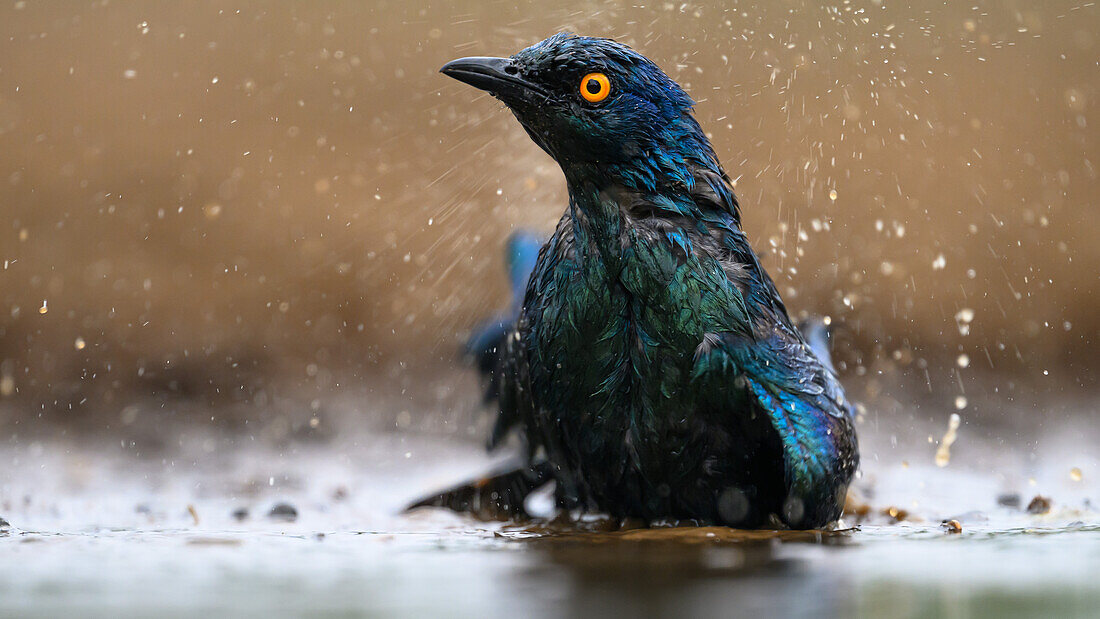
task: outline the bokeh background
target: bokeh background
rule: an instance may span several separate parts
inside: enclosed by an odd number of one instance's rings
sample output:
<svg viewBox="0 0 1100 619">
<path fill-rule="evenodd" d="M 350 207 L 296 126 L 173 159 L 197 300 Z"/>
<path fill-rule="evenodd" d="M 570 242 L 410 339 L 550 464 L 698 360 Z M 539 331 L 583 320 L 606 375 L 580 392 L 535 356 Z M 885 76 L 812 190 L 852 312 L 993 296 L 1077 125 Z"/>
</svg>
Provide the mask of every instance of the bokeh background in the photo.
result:
<svg viewBox="0 0 1100 619">
<path fill-rule="evenodd" d="M 7 2 L 0 9 L 0 419 L 7 429 L 110 428 L 167 416 L 275 426 L 281 434 L 327 426 L 327 418 L 478 434 L 479 387 L 456 351 L 475 322 L 507 302 L 500 249 L 515 227 L 549 230 L 567 202 L 562 175 L 496 100 L 436 73 L 444 62 L 465 55 L 506 55 L 561 30 L 617 38 L 651 57 L 689 91 L 740 196 L 746 229 L 794 313 L 831 316 L 842 377 L 872 412 L 941 418 L 954 410 L 995 422 L 1095 405 L 1099 314 L 1097 197 L 1100 9 L 1082 2 L 905 3 L 852 0 L 825 7 L 809 2 L 471 2 Z"/>
</svg>

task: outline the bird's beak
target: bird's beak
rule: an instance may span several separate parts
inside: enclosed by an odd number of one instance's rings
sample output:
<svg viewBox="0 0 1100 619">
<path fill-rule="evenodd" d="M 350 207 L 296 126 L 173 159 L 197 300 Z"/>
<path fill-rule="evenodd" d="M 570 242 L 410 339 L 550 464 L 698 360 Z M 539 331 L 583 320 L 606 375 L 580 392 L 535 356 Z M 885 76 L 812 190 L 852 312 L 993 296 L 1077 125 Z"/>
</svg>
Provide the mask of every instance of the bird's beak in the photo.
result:
<svg viewBox="0 0 1100 619">
<path fill-rule="evenodd" d="M 439 71 L 443 74 L 488 92 L 508 103 L 522 100 L 543 101 L 550 95 L 541 87 L 521 78 L 513 60 L 509 58 L 485 57 L 469 57 L 455 60 L 444 65 Z"/>
</svg>

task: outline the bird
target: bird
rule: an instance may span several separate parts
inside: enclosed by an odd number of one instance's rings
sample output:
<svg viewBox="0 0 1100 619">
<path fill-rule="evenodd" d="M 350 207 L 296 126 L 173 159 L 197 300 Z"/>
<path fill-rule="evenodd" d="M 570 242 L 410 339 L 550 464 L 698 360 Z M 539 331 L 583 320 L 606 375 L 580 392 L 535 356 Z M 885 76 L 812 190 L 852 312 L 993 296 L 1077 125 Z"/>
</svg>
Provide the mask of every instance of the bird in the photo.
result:
<svg viewBox="0 0 1100 619">
<path fill-rule="evenodd" d="M 560 32 L 509 57 L 467 57 L 447 62 L 440 72 L 491 94 L 509 109 L 533 141 L 559 164 L 567 182 L 568 206 L 531 266 L 523 299 L 492 342 L 480 341 L 498 414 L 487 444 L 493 449 L 515 434 L 522 446 L 518 466 L 413 504 L 469 509 L 476 488 L 491 488 L 493 500 L 511 513 L 522 513 L 525 495 L 552 481 L 558 508 L 654 523 L 675 521 L 749 528 L 821 529 L 838 521 L 859 460 L 854 411 L 832 366 L 822 324 L 809 324 L 806 335 L 793 324 L 782 298 L 746 237 L 733 185 L 694 114 L 695 101 L 652 61 L 621 42 Z"/>
</svg>

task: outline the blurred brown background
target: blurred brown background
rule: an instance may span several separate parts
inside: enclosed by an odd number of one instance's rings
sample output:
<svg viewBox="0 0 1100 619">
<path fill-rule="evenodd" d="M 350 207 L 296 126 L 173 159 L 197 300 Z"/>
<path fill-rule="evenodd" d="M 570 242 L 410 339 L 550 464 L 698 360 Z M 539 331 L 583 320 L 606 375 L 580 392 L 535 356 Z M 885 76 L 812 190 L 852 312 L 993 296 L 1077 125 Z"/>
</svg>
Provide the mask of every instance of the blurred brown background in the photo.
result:
<svg viewBox="0 0 1100 619">
<path fill-rule="evenodd" d="M 636 7 L 620 2 L 115 2 L 47 3 L 8 0 L 0 9 L 0 391 L 8 416 L 69 420 L 145 398 L 235 403 L 261 416 L 279 398 L 302 392 L 314 411 L 341 394 L 355 393 L 362 411 L 386 407 L 406 422 L 423 408 L 476 407 L 474 388 L 453 389 L 458 345 L 475 322 L 506 301 L 500 247 L 513 226 L 548 229 L 566 204 L 562 176 L 496 101 L 436 73 L 443 62 L 463 55 L 507 55 L 561 29 L 617 38 L 644 52 L 687 88 L 739 192 L 749 233 L 793 311 L 832 315 L 843 373 L 870 397 L 912 386 L 948 410 L 960 395 L 988 394 L 993 415 L 1002 399 L 1091 396 L 1096 385 L 1098 316 L 1097 115 L 1100 8 L 1077 2 L 896 3 L 853 0 L 829 9 L 805 2 L 663 3 Z"/>
</svg>

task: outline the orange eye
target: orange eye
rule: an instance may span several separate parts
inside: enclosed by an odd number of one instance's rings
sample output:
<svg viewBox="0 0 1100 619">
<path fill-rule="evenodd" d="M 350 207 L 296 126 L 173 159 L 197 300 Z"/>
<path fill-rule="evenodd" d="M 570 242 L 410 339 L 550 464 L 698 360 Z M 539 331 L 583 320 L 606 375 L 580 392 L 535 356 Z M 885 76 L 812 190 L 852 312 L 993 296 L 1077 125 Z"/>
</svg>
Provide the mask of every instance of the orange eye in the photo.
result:
<svg viewBox="0 0 1100 619">
<path fill-rule="evenodd" d="M 609 80 L 606 75 L 599 73 L 591 73 L 584 76 L 580 83 L 580 92 L 583 98 L 589 102 L 596 103 L 603 101 L 609 96 L 611 88 Z"/>
</svg>

